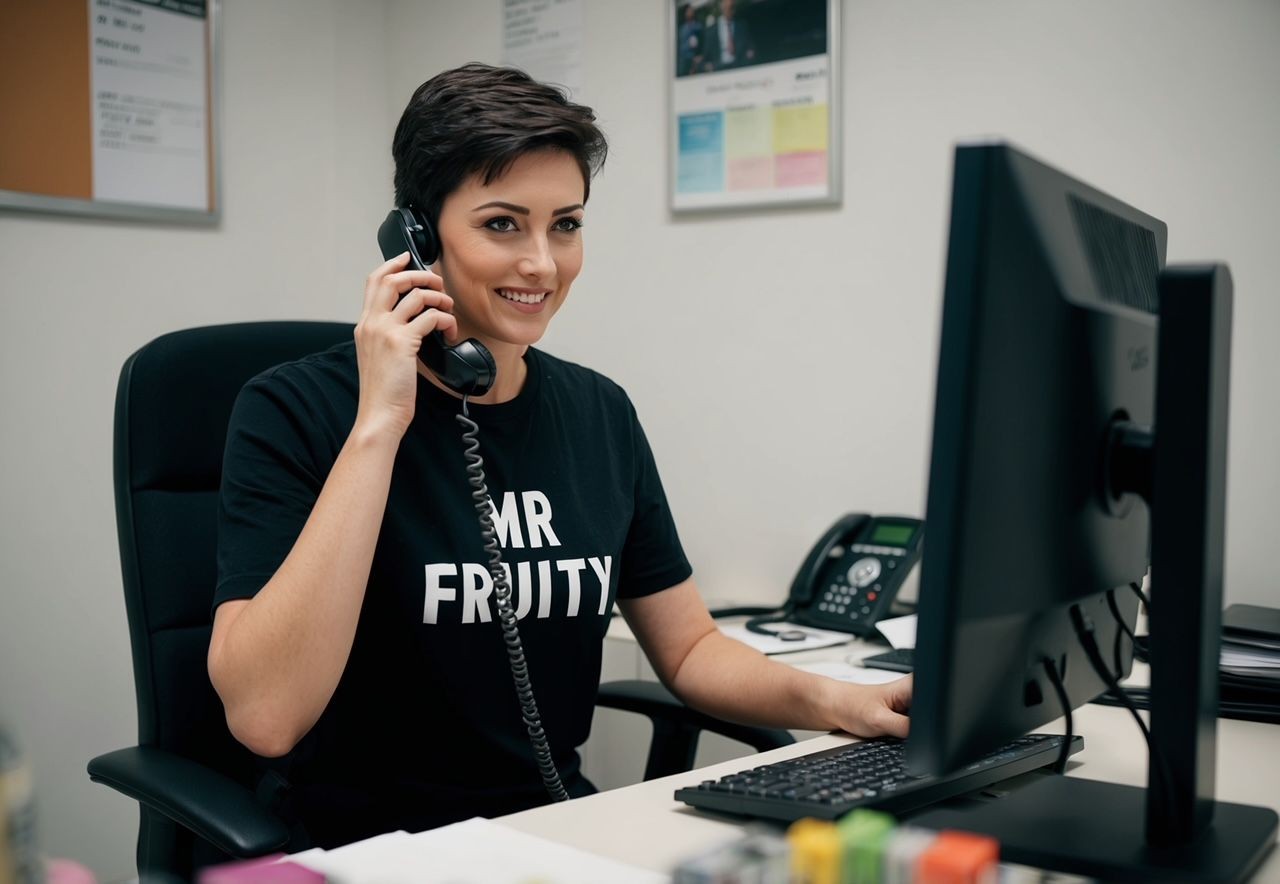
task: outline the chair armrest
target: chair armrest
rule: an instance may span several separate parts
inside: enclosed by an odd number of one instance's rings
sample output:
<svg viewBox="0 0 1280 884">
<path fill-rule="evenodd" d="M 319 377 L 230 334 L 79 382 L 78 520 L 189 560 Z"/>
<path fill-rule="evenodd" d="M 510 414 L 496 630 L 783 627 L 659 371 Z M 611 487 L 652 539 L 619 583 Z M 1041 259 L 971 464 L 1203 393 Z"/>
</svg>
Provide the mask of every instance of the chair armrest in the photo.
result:
<svg viewBox="0 0 1280 884">
<path fill-rule="evenodd" d="M 794 737 L 784 729 L 738 724 L 715 718 L 688 707 L 658 683 L 638 680 L 622 680 L 600 684 L 596 705 L 643 714 L 652 721 L 654 732 L 644 776 L 646 780 L 690 770 L 693 765 L 699 732 L 705 730 L 748 744 L 758 751 L 766 751 L 796 743 Z"/>
<path fill-rule="evenodd" d="M 139 746 L 115 751 L 94 758 L 87 764 L 91 781 L 107 785 L 165 816 L 236 858 L 252 858 L 280 850 L 289 841 L 289 831 L 284 822 L 261 806 L 247 788 L 212 769 L 163 749 Z"/>
</svg>

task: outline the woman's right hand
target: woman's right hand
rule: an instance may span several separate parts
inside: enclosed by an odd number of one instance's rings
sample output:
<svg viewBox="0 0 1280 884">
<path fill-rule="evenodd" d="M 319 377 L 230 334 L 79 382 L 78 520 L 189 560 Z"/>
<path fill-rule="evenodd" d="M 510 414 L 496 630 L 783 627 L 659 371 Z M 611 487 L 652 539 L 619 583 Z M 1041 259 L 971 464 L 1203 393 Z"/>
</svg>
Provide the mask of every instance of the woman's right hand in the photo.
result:
<svg viewBox="0 0 1280 884">
<path fill-rule="evenodd" d="M 367 277 L 362 315 L 354 330 L 359 373 L 359 402 L 355 428 L 376 434 L 391 433 L 398 442 L 413 419 L 417 390 L 417 357 L 423 338 L 437 329 L 451 342 L 457 338 L 456 320 L 452 314 L 453 300 L 443 292 L 443 278 L 428 270 L 406 270 L 410 253 L 405 252 L 379 266 Z"/>
</svg>

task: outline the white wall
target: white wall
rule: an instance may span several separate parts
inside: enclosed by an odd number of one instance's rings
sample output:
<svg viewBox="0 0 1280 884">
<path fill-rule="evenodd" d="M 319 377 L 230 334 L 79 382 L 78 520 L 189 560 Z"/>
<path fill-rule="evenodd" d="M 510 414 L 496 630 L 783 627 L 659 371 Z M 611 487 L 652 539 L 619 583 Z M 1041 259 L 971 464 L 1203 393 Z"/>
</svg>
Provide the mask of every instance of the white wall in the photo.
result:
<svg viewBox="0 0 1280 884">
<path fill-rule="evenodd" d="M 1229 601 L 1278 602 L 1268 555 L 1280 481 L 1280 424 L 1272 382 L 1280 364 L 1272 339 L 1280 329 L 1280 252 L 1272 243 L 1272 214 L 1280 203 L 1280 109 L 1279 6 L 1271 1 L 1138 0 L 1061 3 L 844 0 L 844 202 L 842 207 L 672 219 L 665 199 L 665 3 L 587 1 L 584 101 L 596 107 L 613 146 L 587 212 L 588 267 L 544 346 L 610 374 L 632 393 L 646 425 L 704 595 L 765 602 L 778 599 L 814 535 L 845 509 L 920 512 L 924 501 L 952 145 L 959 138 L 993 133 L 1169 222 L 1169 260 L 1226 259 L 1237 287 L 1227 589 Z M 371 235 L 390 198 L 389 134 L 413 87 L 440 69 L 470 60 L 499 61 L 500 4 L 406 0 L 366 3 L 226 0 L 223 31 L 224 223 L 215 231 L 0 214 L 3 506 L 0 715 L 15 724 L 33 759 L 48 850 L 88 861 L 105 877 L 124 875 L 131 860 L 135 807 L 83 777 L 86 758 L 133 740 L 132 685 L 118 578 L 110 481 L 110 423 L 116 371 L 129 352 L 162 331 L 201 323 L 279 317 L 355 318 L 363 278 L 377 258 Z"/>
<path fill-rule="evenodd" d="M 1280 55 L 1280 5 L 1269 1 L 1138 0 L 1085 2 L 845 0 L 843 26 L 843 207 L 672 219 L 666 208 L 665 3 L 592 0 L 585 4 L 585 103 L 594 106 L 611 140 L 611 153 L 587 208 L 587 267 L 544 346 L 614 376 L 636 399 L 705 596 L 778 600 L 811 541 L 837 514 L 850 509 L 920 513 L 924 504 L 953 144 L 959 139 L 996 134 L 1169 223 L 1169 261 L 1220 259 L 1231 263 L 1236 285 L 1227 595 L 1230 601 L 1277 602 L 1270 538 L 1280 489 L 1280 417 L 1271 380 L 1280 369 L 1272 338 L 1280 331 L 1280 252 L 1274 245 L 1274 216 L 1280 204 Z M 499 5 L 399 2 L 390 5 L 391 91 L 400 103 L 427 74 L 468 60 L 500 61 Z"/>
<path fill-rule="evenodd" d="M 104 881 L 132 875 L 137 804 L 87 780 L 85 765 L 90 756 L 136 742 L 135 704 L 115 533 L 111 467 L 111 421 L 118 369 L 131 352 L 160 333 L 196 325 L 265 318 L 352 318 L 361 302 L 364 275 L 378 255 L 373 233 L 391 201 L 389 133 L 394 123 L 386 89 L 384 4 L 326 0 L 229 1 L 224 6 L 222 37 L 222 182 L 225 212 L 218 229 L 194 228 L 7 213 L 0 215 L 0 377 L 3 532 L 0 543 L 0 711 L 26 747 L 36 781 L 42 840 L 48 852 L 89 863 Z"/>
</svg>

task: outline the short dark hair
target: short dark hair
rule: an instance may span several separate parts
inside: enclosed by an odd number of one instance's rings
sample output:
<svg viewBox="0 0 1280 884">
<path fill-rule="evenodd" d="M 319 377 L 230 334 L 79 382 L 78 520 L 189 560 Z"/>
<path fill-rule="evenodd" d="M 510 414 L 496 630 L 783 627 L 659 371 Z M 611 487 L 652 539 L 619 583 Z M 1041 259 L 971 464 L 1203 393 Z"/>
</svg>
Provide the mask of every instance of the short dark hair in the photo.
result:
<svg viewBox="0 0 1280 884">
<path fill-rule="evenodd" d="M 583 173 L 585 203 L 592 176 L 603 166 L 608 146 L 591 108 L 573 103 L 559 88 L 536 81 L 519 69 L 472 63 L 435 75 L 416 89 L 399 121 L 392 144 L 396 205 L 419 207 L 434 223 L 446 197 L 478 172 L 486 185 L 505 173 L 519 157 L 539 150 L 562 150 L 573 156 Z"/>
</svg>

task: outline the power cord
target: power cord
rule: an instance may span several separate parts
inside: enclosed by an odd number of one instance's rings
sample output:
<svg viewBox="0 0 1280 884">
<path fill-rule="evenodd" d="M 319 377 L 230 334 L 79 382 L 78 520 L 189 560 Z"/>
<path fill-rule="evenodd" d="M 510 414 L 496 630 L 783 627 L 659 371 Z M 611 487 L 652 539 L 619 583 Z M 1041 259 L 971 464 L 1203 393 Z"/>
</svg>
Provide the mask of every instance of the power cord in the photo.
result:
<svg viewBox="0 0 1280 884">
<path fill-rule="evenodd" d="M 1143 591 L 1139 582 L 1131 582 L 1129 586 L 1147 609 L 1149 613 L 1151 609 L 1151 604 L 1149 598 L 1144 591 Z"/>
<path fill-rule="evenodd" d="M 554 763 L 533 692 L 518 626 L 518 620 L 511 603 L 511 592 L 492 520 L 491 508 L 482 459 L 479 453 L 478 425 L 468 417 L 468 396 L 462 398 L 462 413 L 455 416 L 463 430 L 462 437 L 466 447 L 464 453 L 467 463 L 468 480 L 473 489 L 471 496 L 479 519 L 490 574 L 493 580 L 499 620 L 508 654 L 510 666 L 524 722 L 543 784 L 553 801 L 560 802 L 570 800 Z"/>
<path fill-rule="evenodd" d="M 1159 778 L 1162 794 L 1169 795 L 1170 776 L 1165 760 L 1154 744 L 1148 726 L 1139 714 L 1137 705 L 1126 689 L 1119 684 L 1118 674 L 1123 669 L 1118 665 L 1114 673 L 1107 669 L 1097 642 L 1093 623 L 1077 604 L 1070 608 L 1070 616 L 1078 638 L 1093 668 L 1118 703 L 1128 709 L 1143 735 L 1148 747 L 1149 754 L 1153 761 L 1156 774 Z M 1118 615 L 1118 608 L 1113 606 L 1112 610 L 1123 627 L 1127 626 Z M 1124 632 L 1133 637 L 1132 632 L 1125 627 Z"/>
<path fill-rule="evenodd" d="M 1147 642 L 1148 636 L 1137 636 L 1130 630 L 1125 629 L 1134 644 L 1133 649 L 1135 658 L 1145 663 L 1150 663 L 1149 649 Z M 1128 585 L 1146 609 L 1149 617 L 1152 609 L 1150 600 L 1143 590 L 1139 582 L 1133 582 Z M 1117 612 L 1112 612 L 1123 625 L 1123 620 Z"/>
<path fill-rule="evenodd" d="M 1065 717 L 1065 734 L 1054 769 L 1055 773 L 1061 774 L 1065 773 L 1067 762 L 1070 755 L 1071 745 L 1074 737 L 1072 707 L 1068 697 L 1063 679 L 1052 659 L 1045 657 L 1042 662 L 1051 683 L 1057 695 Z"/>
<path fill-rule="evenodd" d="M 1136 654 L 1138 643 L 1137 637 L 1124 619 L 1119 609 L 1114 589 L 1107 591 L 1106 596 L 1109 609 L 1118 627 L 1113 644 L 1113 654 L 1114 670 L 1117 674 L 1123 671 L 1122 646 L 1122 638 L 1127 635 Z"/>
</svg>

